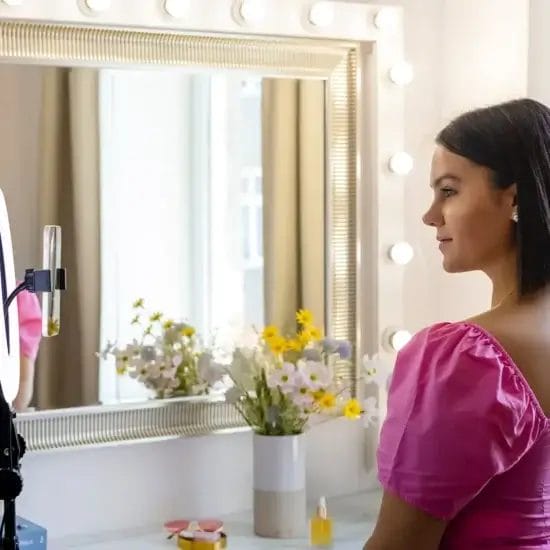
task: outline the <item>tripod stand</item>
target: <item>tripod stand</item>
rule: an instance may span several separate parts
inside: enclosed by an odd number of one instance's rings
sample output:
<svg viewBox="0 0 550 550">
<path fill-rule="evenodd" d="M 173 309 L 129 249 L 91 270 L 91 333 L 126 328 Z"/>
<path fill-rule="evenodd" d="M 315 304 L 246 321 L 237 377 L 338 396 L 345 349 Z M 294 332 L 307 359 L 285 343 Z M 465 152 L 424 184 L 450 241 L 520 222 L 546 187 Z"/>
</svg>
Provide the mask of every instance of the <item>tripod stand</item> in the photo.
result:
<svg viewBox="0 0 550 550">
<path fill-rule="evenodd" d="M 23 481 L 20 472 L 20 461 L 25 452 L 25 441 L 16 431 L 14 422 L 15 414 L 6 400 L 0 385 L 0 498 L 4 504 L 4 512 L 0 531 L 2 532 L 1 545 L 1 550 L 19 550 L 19 544 L 17 534 L 15 501 L 22 491 Z"/>
</svg>

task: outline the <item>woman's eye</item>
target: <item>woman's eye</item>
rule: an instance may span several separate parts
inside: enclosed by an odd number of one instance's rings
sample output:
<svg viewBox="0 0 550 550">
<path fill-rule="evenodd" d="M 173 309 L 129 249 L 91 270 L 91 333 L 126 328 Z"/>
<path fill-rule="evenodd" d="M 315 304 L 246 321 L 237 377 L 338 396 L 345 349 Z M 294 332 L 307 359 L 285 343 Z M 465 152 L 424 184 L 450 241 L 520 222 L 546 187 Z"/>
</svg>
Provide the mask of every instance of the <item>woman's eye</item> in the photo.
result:
<svg viewBox="0 0 550 550">
<path fill-rule="evenodd" d="M 440 191 L 445 198 L 447 198 L 456 194 L 456 192 L 454 189 L 450 188 L 441 188 Z"/>
</svg>

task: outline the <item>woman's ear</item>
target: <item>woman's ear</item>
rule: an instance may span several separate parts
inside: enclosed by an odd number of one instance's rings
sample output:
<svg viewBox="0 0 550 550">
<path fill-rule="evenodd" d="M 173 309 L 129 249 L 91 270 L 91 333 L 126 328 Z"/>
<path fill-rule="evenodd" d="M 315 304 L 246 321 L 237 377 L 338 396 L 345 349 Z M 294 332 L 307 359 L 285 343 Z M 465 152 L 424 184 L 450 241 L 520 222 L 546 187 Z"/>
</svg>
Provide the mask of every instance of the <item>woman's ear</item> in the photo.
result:
<svg viewBox="0 0 550 550">
<path fill-rule="evenodd" d="M 513 184 L 511 185 L 505 189 L 505 194 L 507 202 L 509 202 L 509 207 L 513 208 L 517 207 L 517 184 Z"/>
</svg>

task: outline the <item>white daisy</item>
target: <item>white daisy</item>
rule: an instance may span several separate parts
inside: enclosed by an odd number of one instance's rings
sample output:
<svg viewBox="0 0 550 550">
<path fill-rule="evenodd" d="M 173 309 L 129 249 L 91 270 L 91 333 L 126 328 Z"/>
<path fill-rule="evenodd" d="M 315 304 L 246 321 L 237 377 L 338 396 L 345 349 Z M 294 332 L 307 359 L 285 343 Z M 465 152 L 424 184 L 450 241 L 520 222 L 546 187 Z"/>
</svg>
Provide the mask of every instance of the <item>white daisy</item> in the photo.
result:
<svg viewBox="0 0 550 550">
<path fill-rule="evenodd" d="M 271 388 L 280 388 L 283 393 L 290 393 L 296 390 L 296 386 L 297 372 L 295 366 L 290 363 L 284 363 L 281 367 L 273 370 L 268 379 L 268 386 Z"/>
<path fill-rule="evenodd" d="M 329 368 L 320 362 L 312 361 L 299 361 L 298 367 L 304 379 L 306 380 L 310 390 L 315 391 L 329 386 L 331 382 L 331 374 Z"/>
<path fill-rule="evenodd" d="M 371 358 L 367 355 L 365 355 L 362 360 L 363 377 L 366 384 L 375 384 L 379 387 L 386 388 L 389 382 L 392 372 L 392 365 L 387 361 L 380 358 L 376 355 Z"/>
<path fill-rule="evenodd" d="M 212 386 L 222 378 L 225 372 L 226 368 L 222 365 L 214 361 L 212 355 L 209 353 L 202 353 L 198 360 L 198 369 L 199 375 L 208 385 Z"/>
</svg>

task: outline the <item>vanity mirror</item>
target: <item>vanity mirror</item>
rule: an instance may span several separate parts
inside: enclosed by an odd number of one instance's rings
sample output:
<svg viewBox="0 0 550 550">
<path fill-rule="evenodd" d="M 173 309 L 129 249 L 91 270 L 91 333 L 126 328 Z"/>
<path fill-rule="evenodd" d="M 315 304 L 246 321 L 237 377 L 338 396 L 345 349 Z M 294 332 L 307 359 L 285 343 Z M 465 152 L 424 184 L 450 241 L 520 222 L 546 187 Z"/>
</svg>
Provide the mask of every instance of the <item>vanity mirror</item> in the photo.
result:
<svg viewBox="0 0 550 550">
<path fill-rule="evenodd" d="M 184 32 L 162 12 L 145 22 L 142 13 L 129 4 L 97 14 L 54 11 L 47 15 L 22 7 L 0 21 L 0 77 L 3 83 L 0 99 L 5 145 L 0 150 L 3 169 L 0 178 L 10 213 L 17 275 L 28 265 L 36 265 L 41 224 L 61 223 L 64 233 L 63 261 L 69 276 L 63 304 L 61 335 L 41 344 L 36 367 L 35 411 L 18 415 L 19 428 L 33 451 L 242 429 L 242 421 L 221 395 L 152 399 L 137 381 L 117 377 L 114 365 L 94 355 L 108 340 L 133 338 L 132 302 L 141 297 L 150 311 L 162 311 L 166 318 L 191 323 L 204 337 L 233 335 L 241 325 L 288 324 L 298 307 L 308 307 L 333 337 L 351 340 L 359 354 L 376 346 L 378 327 L 377 297 L 365 285 L 377 277 L 378 235 L 374 231 L 362 248 L 361 262 L 373 261 L 357 280 L 358 236 L 366 218 L 373 224 L 380 206 L 376 188 L 388 176 L 387 159 L 401 148 L 402 91 L 387 76 L 392 64 L 401 60 L 400 11 L 394 10 L 394 24 L 388 33 L 374 25 L 377 6 L 349 5 L 321 30 L 306 17 L 297 17 L 285 31 L 275 32 L 276 22 L 266 20 L 265 29 L 244 27 L 227 2 L 215 0 L 228 14 L 214 21 L 198 8 L 196 21 L 186 14 Z M 358 372 L 354 363 L 339 372 L 355 390 Z M 307 6 L 285 1 L 285 8 L 307 15 Z M 359 289 L 366 287 L 360 301 L 371 304 L 368 313 L 358 311 Z M 358 97 L 368 88 L 371 96 L 360 114 Z M 360 15 L 362 20 L 344 33 L 342 24 Z M 359 198 L 357 183 L 360 173 L 367 192 Z M 268 12 L 282 6 L 266 2 Z"/>
<path fill-rule="evenodd" d="M 36 362 L 35 392 L 31 405 L 37 410 L 146 401 L 155 396 L 139 379 L 129 376 L 111 354 L 97 356 L 97 351 L 116 341 L 121 349 L 126 342 L 139 341 L 151 326 L 184 322 L 196 330 L 195 338 L 226 352 L 247 326 L 261 328 L 267 322 L 292 329 L 294 311 L 306 304 L 320 323 L 324 316 L 325 276 L 324 207 L 325 203 L 324 84 L 322 80 L 274 79 L 240 71 L 194 71 L 175 68 L 117 69 L 1 64 L 0 114 L 7 146 L 2 147 L 0 185 L 4 191 L 12 221 L 17 274 L 23 274 L 25 266 L 40 264 L 40 226 L 54 223 L 64 226 L 63 260 L 72 281 L 62 301 L 63 329 L 57 338 L 42 340 Z"/>
</svg>

